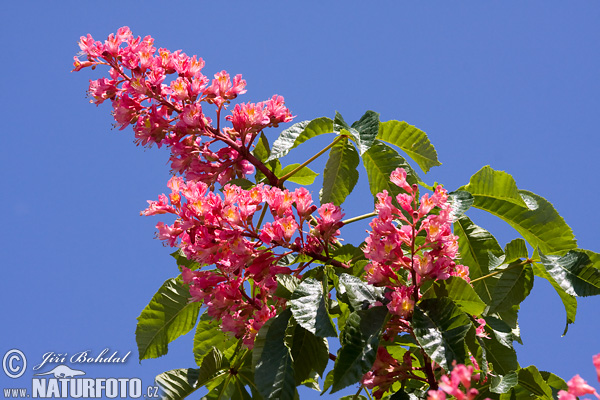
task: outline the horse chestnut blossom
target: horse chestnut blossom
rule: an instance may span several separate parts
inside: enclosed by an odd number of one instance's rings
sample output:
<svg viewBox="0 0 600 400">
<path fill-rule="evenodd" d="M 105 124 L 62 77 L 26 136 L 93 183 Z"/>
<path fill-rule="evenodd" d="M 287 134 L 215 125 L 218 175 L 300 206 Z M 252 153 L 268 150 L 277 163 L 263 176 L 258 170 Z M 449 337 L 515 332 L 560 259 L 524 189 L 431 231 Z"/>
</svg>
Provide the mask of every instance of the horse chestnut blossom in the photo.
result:
<svg viewBox="0 0 600 400">
<path fill-rule="evenodd" d="M 391 174 L 390 181 L 405 191 L 395 196 L 400 209 L 393 205 L 391 196 L 385 190 L 377 195 L 378 202 L 376 208 L 378 215 L 370 224 L 372 230 L 365 241 L 364 255 L 371 261 L 365 268 L 367 281 L 376 286 L 384 286 L 390 289 L 387 294 L 389 312 L 406 319 L 411 313 L 415 303 L 420 297 L 414 295 L 426 280 L 443 280 L 453 276 L 458 276 L 468 281 L 468 267 L 461 265 L 457 265 L 454 261 L 458 253 L 458 237 L 452 233 L 451 210 L 446 190 L 439 185 L 431 196 L 427 193 L 418 199 L 418 189 L 416 185 L 409 185 L 406 180 L 407 174 L 404 169 L 398 168 Z M 420 234 L 425 238 L 417 244 L 417 238 Z M 434 208 L 438 209 L 439 213 L 431 213 Z"/>
<path fill-rule="evenodd" d="M 290 191 L 260 184 L 247 191 L 235 185 L 225 185 L 222 197 L 209 190 L 208 185 L 201 181 L 186 181 L 181 177 L 173 177 L 167 182 L 172 193 L 160 195 L 158 201 L 151 201 L 141 215 L 174 214 L 177 218 L 173 224 L 167 225 L 161 222 L 157 223 L 158 237 L 170 246 L 179 248 L 186 258 L 199 264 L 201 268 L 195 271 L 182 266 L 182 277 L 184 282 L 190 285 L 190 293 L 194 301 L 201 301 L 206 305 L 208 315 L 220 321 L 224 331 L 230 332 L 237 338 L 242 338 L 245 345 L 252 349 L 255 336 L 262 325 L 285 306 L 285 300 L 273 295 L 277 286 L 276 274 L 293 274 L 299 276 L 308 263 L 294 271 L 277 263 L 284 257 L 293 253 L 305 254 L 316 260 L 324 260 L 320 251 L 338 238 L 342 215 L 340 208 L 330 204 L 325 204 L 319 208 L 313 205 L 310 193 L 303 188 Z M 274 221 L 266 222 L 261 228 L 254 220 L 254 215 L 266 207 Z M 318 214 L 313 225 L 309 224 L 315 210 Z M 204 270 L 207 265 L 214 265 L 214 269 Z"/>
<path fill-rule="evenodd" d="M 232 122 L 233 127 L 221 127 L 221 115 L 231 101 L 246 92 L 246 82 L 240 74 L 232 77 L 225 71 L 217 72 L 212 80 L 202 73 L 205 62 L 196 56 L 190 57 L 179 50 L 174 52 L 162 48 L 156 49 L 153 37 L 135 38 L 128 27 L 122 27 L 103 43 L 95 40 L 89 35 L 80 38 L 79 47 L 86 60 L 74 59 L 74 72 L 88 67 L 95 68 L 101 65 L 109 66 L 109 76 L 90 81 L 88 92 L 92 103 L 98 105 L 107 100 L 111 101 L 116 125 L 121 130 L 131 125 L 135 134 L 135 142 L 139 145 L 150 147 L 154 144 L 171 148 L 170 162 L 173 172 L 183 175 L 188 179 L 201 181 L 211 185 L 217 182 L 222 185 L 235 178 L 241 178 L 254 172 L 256 166 L 260 167 L 273 185 L 277 182 L 275 176 L 250 153 L 255 138 L 263 129 L 291 121 L 293 117 L 285 105 L 284 98 L 278 95 L 259 103 L 237 104 L 225 120 Z M 216 106 L 216 116 L 214 120 L 206 115 L 202 104 Z M 169 75 L 173 75 L 173 79 L 169 81 Z"/>
<path fill-rule="evenodd" d="M 439 383 L 439 390 L 429 390 L 427 400 L 445 400 L 447 394 L 459 400 L 474 400 L 480 392 L 476 389 L 471 387 L 473 381 L 478 381 L 480 377 L 479 373 L 475 374 L 472 366 L 466 366 L 462 364 L 455 365 L 450 374 L 450 378 L 448 375 L 443 375 Z"/>
</svg>

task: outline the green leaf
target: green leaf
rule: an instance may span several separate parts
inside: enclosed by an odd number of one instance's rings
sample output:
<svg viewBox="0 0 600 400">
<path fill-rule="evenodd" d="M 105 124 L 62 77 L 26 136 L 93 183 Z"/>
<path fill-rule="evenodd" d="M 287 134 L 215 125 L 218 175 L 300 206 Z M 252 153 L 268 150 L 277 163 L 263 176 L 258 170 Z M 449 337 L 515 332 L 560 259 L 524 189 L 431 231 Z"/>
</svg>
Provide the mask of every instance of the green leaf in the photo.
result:
<svg viewBox="0 0 600 400">
<path fill-rule="evenodd" d="M 429 356 L 433 360 L 446 370 L 450 370 L 454 359 L 458 363 L 464 363 L 467 357 L 465 347 L 465 336 L 472 325 L 470 320 L 449 298 L 435 298 L 433 299 L 425 299 L 415 306 L 412 324 L 416 338 L 422 348 Z"/>
<path fill-rule="evenodd" d="M 499 394 L 506 393 L 512 388 L 518 384 L 518 377 L 517 373 L 513 371 L 505 375 L 492 376 L 491 383 L 490 392 Z"/>
<path fill-rule="evenodd" d="M 542 265 L 548 273 L 559 285 L 567 294 L 574 296 L 588 296 L 600 294 L 600 270 L 591 266 L 591 262 L 589 257 L 586 253 L 578 251 L 570 251 L 564 256 L 560 256 L 544 255 L 540 250 L 540 257 Z"/>
<path fill-rule="evenodd" d="M 309 139 L 322 134 L 333 132 L 333 121 L 329 118 L 321 117 L 310 121 L 303 121 L 295 124 L 289 128 L 283 131 L 273 144 L 269 158 L 266 160 L 267 162 L 285 156 L 292 149 L 303 143 Z"/>
<path fill-rule="evenodd" d="M 381 331 L 388 312 L 386 306 L 379 306 L 364 310 L 355 311 L 350 315 L 342 332 L 340 338 L 341 347 L 338 353 L 333 370 L 332 393 L 336 392 L 359 381 L 362 377 L 372 366 L 376 358 L 380 338 Z"/>
<path fill-rule="evenodd" d="M 184 398 L 192 393 L 200 387 L 197 384 L 199 372 L 199 369 L 190 369 L 177 369 L 165 372 L 157 376 L 155 380 L 157 385 L 159 386 L 159 398 L 166 400 L 179 400 Z"/>
<path fill-rule="evenodd" d="M 488 339 L 484 339 L 482 342 L 486 351 L 486 356 L 489 363 L 491 364 L 493 372 L 500 375 L 506 375 L 513 371 L 516 371 L 519 367 L 515 350 L 511 346 L 510 348 L 499 342 L 495 336 L 492 336 Z"/>
<path fill-rule="evenodd" d="M 311 185 L 319 174 L 313 171 L 306 166 L 287 179 L 288 181 L 302 185 Z M 296 163 L 295 164 L 291 164 L 283 168 L 283 170 L 276 172 L 276 177 L 280 178 L 291 172 L 302 164 Z"/>
<path fill-rule="evenodd" d="M 323 186 L 320 195 L 320 200 L 321 204 L 332 203 L 337 206 L 341 205 L 354 188 L 358 180 L 358 175 L 357 167 L 360 161 L 357 151 L 352 144 L 350 144 L 348 138 L 343 138 L 331 148 L 328 159 L 323 174 Z"/>
<path fill-rule="evenodd" d="M 437 153 L 434 147 L 430 142 L 425 132 L 405 122 L 392 120 L 379 124 L 379 131 L 376 139 L 378 139 L 397 146 L 408 154 L 419 166 L 426 174 L 431 167 L 441 165 L 437 158 Z"/>
<path fill-rule="evenodd" d="M 292 275 L 284 274 L 277 274 L 276 276 L 277 286 L 276 290 L 274 294 L 275 296 L 287 299 L 289 300 L 291 298 L 292 294 L 297 287 L 300 283 L 300 279 Z"/>
<path fill-rule="evenodd" d="M 312 333 L 320 337 L 333 337 L 337 336 L 335 327 L 327 310 L 325 295 L 323 289 L 322 283 L 312 278 L 306 278 L 293 292 L 291 300 L 287 303 L 297 323 Z"/>
<path fill-rule="evenodd" d="M 508 264 L 521 259 L 526 259 L 529 257 L 527 248 L 526 243 L 523 239 L 517 238 L 506 244 L 505 249 L 505 257 L 504 262 Z"/>
<path fill-rule="evenodd" d="M 577 301 L 576 297 L 567 293 L 558 283 L 546 270 L 543 265 L 538 264 L 534 264 L 533 267 L 534 274 L 547 280 L 553 287 L 559 296 L 564 306 L 566 314 L 566 321 L 565 328 L 563 332 L 562 336 L 565 336 L 568 330 L 570 324 L 572 324 L 575 322 L 577 311 Z"/>
<path fill-rule="evenodd" d="M 232 336 L 221 330 L 220 324 L 207 314 L 205 313 L 200 317 L 194 337 L 193 348 L 194 357 L 197 364 L 200 365 L 205 356 L 215 349 L 217 349 L 224 352 L 236 345 L 237 341 Z"/>
<path fill-rule="evenodd" d="M 361 118 L 360 120 L 355 122 L 350 126 L 346 123 L 339 112 L 336 113 L 333 123 L 334 132 L 342 134 L 350 134 L 356 143 L 361 156 L 370 148 L 377 135 L 379 123 L 379 114 L 372 111 L 367 111 Z"/>
<path fill-rule="evenodd" d="M 513 349 L 513 342 L 514 338 L 511 327 L 507 323 L 502 320 L 492 316 L 486 316 L 485 319 L 487 328 L 492 331 L 492 333 L 497 341 L 503 346 L 508 348 Z"/>
<path fill-rule="evenodd" d="M 347 303 L 352 307 L 352 311 L 355 311 L 365 309 L 374 304 L 374 303 L 383 299 L 385 288 L 376 287 L 366 283 L 359 278 L 348 274 L 342 273 L 339 277 L 339 284 L 338 295 L 342 298 L 347 299 Z"/>
<path fill-rule="evenodd" d="M 164 283 L 137 319 L 136 338 L 140 360 L 160 357 L 168 352 L 168 343 L 190 331 L 194 326 L 198 318 L 199 310 L 201 306 L 201 302 L 190 302 L 189 289 L 177 283 L 176 278 L 171 278 Z"/>
<path fill-rule="evenodd" d="M 296 325 L 293 332 L 291 347 L 291 353 L 293 360 L 293 367 L 297 386 L 313 376 L 311 374 L 313 371 L 322 376 L 329 360 L 329 350 L 326 338 L 318 338 L 313 334 L 299 325 Z"/>
<path fill-rule="evenodd" d="M 156 377 L 156 382 L 160 389 L 160 399 L 178 400 L 182 399 L 189 395 L 199 388 L 203 386 L 227 369 L 229 365 L 227 361 L 218 350 L 212 350 L 204 359 L 199 369 L 177 369 L 165 372 Z"/>
<path fill-rule="evenodd" d="M 256 185 L 251 181 L 247 179 L 243 178 L 238 178 L 236 179 L 231 180 L 225 185 L 234 185 L 239 187 L 245 190 L 249 190 Z"/>
<path fill-rule="evenodd" d="M 552 394 L 553 398 L 558 398 L 558 391 L 563 390 L 568 391 L 568 387 L 566 383 L 563 379 L 552 373 L 545 371 L 540 371 L 540 374 L 544 380 L 552 390 Z"/>
<path fill-rule="evenodd" d="M 265 399 L 271 399 L 294 400 L 295 391 L 295 381 L 293 365 L 293 360 L 290 351 L 285 342 L 285 337 L 286 331 L 291 314 L 288 308 L 280 314 L 267 321 L 259 331 L 256 337 L 253 354 L 254 376 L 255 383 L 258 390 Z"/>
<path fill-rule="evenodd" d="M 496 171 L 487 166 L 472 176 L 469 184 L 461 189 L 467 190 L 473 195 L 475 200 L 474 207 L 482 209 L 502 219 L 508 223 L 515 229 L 535 248 L 539 247 L 542 252 L 550 254 L 564 253 L 577 247 L 575 239 L 571 229 L 550 203 L 539 195 L 523 190 L 518 190 L 514 179 L 508 174 L 502 171 Z"/>
<path fill-rule="evenodd" d="M 370 148 L 373 142 L 378 134 L 379 128 L 379 113 L 372 111 L 367 111 L 360 119 L 352 124 L 351 128 L 358 132 L 359 142 L 359 149 L 361 155 Z"/>
<path fill-rule="evenodd" d="M 200 267 L 200 264 L 194 261 L 192 261 L 186 258 L 181 251 L 181 249 L 178 250 L 170 254 L 176 261 L 179 267 L 184 266 L 189 269 L 195 270 L 196 269 Z"/>
<path fill-rule="evenodd" d="M 252 153 L 259 161 L 264 162 L 268 159 L 271 153 L 270 146 L 267 138 L 262 131 Z"/>
<path fill-rule="evenodd" d="M 445 280 L 435 282 L 423 295 L 422 299 L 433 298 L 449 298 L 464 312 L 471 315 L 481 315 L 486 307 L 486 305 L 477 294 L 471 285 L 461 278 L 457 277 L 451 277 Z"/>
<path fill-rule="evenodd" d="M 548 384 L 544 380 L 542 376 L 535 366 L 532 365 L 526 368 L 523 368 L 518 371 L 518 381 L 519 385 L 536 398 L 551 400 L 553 399 L 552 390 Z M 516 387 L 517 394 L 519 389 Z"/>
<path fill-rule="evenodd" d="M 504 272 L 489 279 L 495 279 L 496 283 L 493 288 L 490 307 L 487 313 L 489 314 L 501 311 L 505 311 L 510 309 L 514 305 L 520 304 L 529 294 L 533 286 L 534 281 L 534 277 L 532 269 L 530 265 L 523 265 L 520 261 L 507 266 Z M 494 272 L 502 270 L 500 267 Z"/>
<path fill-rule="evenodd" d="M 486 230 L 476 225 L 468 218 L 468 217 L 464 216 L 454 222 L 454 232 L 459 238 L 459 254 L 462 256 L 460 262 L 469 267 L 470 279 L 474 280 L 490 273 L 489 268 L 490 254 L 497 256 L 502 255 L 502 250 L 496 239 Z M 474 288 L 483 301 L 489 303 L 491 299 L 491 292 L 495 281 L 491 281 L 487 279 L 483 279 L 473 283 Z"/>
<path fill-rule="evenodd" d="M 474 202 L 474 198 L 469 192 L 462 190 L 457 190 L 448 194 L 448 201 L 452 207 L 451 217 L 453 222 L 457 220 L 464 215 L 465 212 L 472 206 Z"/>
<path fill-rule="evenodd" d="M 370 189 L 374 197 L 383 190 L 387 190 L 390 195 L 394 197 L 402 190 L 390 181 L 390 175 L 395 169 L 400 167 L 405 169 L 407 173 L 407 182 L 410 184 L 417 184 L 420 180 L 416 173 L 403 157 L 400 156 L 397 151 L 382 142 L 375 140 L 371 148 L 362 155 L 363 161 L 368 177 Z"/>
</svg>

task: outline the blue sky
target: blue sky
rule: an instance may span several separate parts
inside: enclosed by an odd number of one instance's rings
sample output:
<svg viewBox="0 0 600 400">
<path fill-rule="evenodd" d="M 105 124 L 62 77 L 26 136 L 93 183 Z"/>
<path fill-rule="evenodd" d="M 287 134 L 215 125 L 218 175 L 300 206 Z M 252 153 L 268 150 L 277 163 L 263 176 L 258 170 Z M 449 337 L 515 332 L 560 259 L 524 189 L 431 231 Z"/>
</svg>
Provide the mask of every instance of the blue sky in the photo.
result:
<svg viewBox="0 0 600 400">
<path fill-rule="evenodd" d="M 0 370 L 0 387 L 29 387 L 34 366 L 46 352 L 73 353 L 88 350 L 95 355 L 105 348 L 131 355 L 126 365 L 84 366 L 90 376 L 139 377 L 148 385 L 156 374 L 169 369 L 194 366 L 191 334 L 172 343 L 168 356 L 138 364 L 134 334 L 137 316 L 164 280 L 178 273 L 167 248 L 154 238 L 154 225 L 161 219 L 138 216 L 146 201 L 165 191 L 168 177 L 167 152 L 135 148 L 132 131 L 111 130 L 110 105 L 94 106 L 85 97 L 88 80 L 102 76 L 99 71 L 70 72 L 79 37 L 90 32 L 98 41 L 127 24 L 137 36 L 153 35 L 157 46 L 199 55 L 206 61 L 206 76 L 222 70 L 245 76 L 248 92 L 240 101 L 262 101 L 276 93 L 284 96 L 297 121 L 342 113 L 347 121 L 357 120 L 367 109 L 381 113 L 381 120 L 402 119 L 427 132 L 443 164 L 424 176 L 427 183 L 442 182 L 450 191 L 468 182 L 470 176 L 486 164 L 514 175 L 519 186 L 548 198 L 574 230 L 580 247 L 600 252 L 598 233 L 598 155 L 600 144 L 597 119 L 600 108 L 600 4 L 591 1 L 485 2 L 226 2 L 177 1 L 167 7 L 165 2 L 52 2 L 32 1 L 3 3 L 1 68 L 5 142 L 0 151 L 3 188 L 0 200 L 5 217 L 0 237 L 0 321 L 0 356 L 16 347 L 26 354 L 30 364 L 24 377 L 11 381 Z M 531 295 L 523 304 L 520 317 L 524 346 L 516 345 L 522 367 L 533 364 L 568 379 L 577 373 L 597 384 L 590 356 L 600 352 L 600 298 L 579 299 L 578 319 L 563 338 L 564 314 L 559 298 L 545 282 L 537 281 Z M 479 213 L 470 213 L 475 222 L 491 230 L 503 244 L 517 236 L 507 225 Z M 361 196 L 354 195 L 344 209 L 348 217 L 366 212 Z M 356 244 L 365 239 L 364 225 L 343 233 Z M 299 147 L 290 159 L 298 159 L 321 148 Z M 271 143 L 279 132 L 271 128 Z"/>
</svg>

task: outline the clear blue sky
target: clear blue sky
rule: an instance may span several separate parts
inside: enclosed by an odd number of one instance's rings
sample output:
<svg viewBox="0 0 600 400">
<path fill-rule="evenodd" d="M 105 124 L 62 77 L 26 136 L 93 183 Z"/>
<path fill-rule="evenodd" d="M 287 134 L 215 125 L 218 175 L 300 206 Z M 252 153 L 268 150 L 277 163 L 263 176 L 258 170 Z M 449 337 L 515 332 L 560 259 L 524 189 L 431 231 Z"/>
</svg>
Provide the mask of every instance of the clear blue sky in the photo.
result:
<svg viewBox="0 0 600 400">
<path fill-rule="evenodd" d="M 348 122 L 357 119 L 368 109 L 381 113 L 381 120 L 402 119 L 427 132 L 443 164 L 426 175 L 427 182 L 441 181 L 450 191 L 468 182 L 470 176 L 486 164 L 511 173 L 521 188 L 536 192 L 551 201 L 576 233 L 580 247 L 600 252 L 598 200 L 600 196 L 598 176 L 600 89 L 600 3 L 591 1 L 467 2 L 347 2 L 321 1 L 284 2 L 116 1 L 88 2 L 10 1 L 2 4 L 1 96 L 4 144 L 0 148 L 4 221 L 0 236 L 0 357 L 12 347 L 23 350 L 31 363 L 22 379 L 10 380 L 0 370 L 0 387 L 30 387 L 31 365 L 39 363 L 43 353 L 112 350 L 132 354 L 127 365 L 86 367 L 89 376 L 140 377 L 148 385 L 156 374 L 169 369 L 194 366 L 191 334 L 172 343 L 168 356 L 138 364 L 134 332 L 138 315 L 164 280 L 178 273 L 166 247 L 152 237 L 159 218 L 140 217 L 138 212 L 165 190 L 168 171 L 166 152 L 134 147 L 132 130 L 111 130 L 110 105 L 95 107 L 85 97 L 88 79 L 100 77 L 98 72 L 69 73 L 79 37 L 90 32 L 98 41 L 125 24 L 137 35 L 153 35 L 158 46 L 201 56 L 206 62 L 206 76 L 222 70 L 243 74 L 249 85 L 242 101 L 261 101 L 276 93 L 284 96 L 297 121 L 342 113 Z M 545 282 L 536 281 L 532 294 L 524 303 L 520 315 L 524 346 L 516 345 L 522 366 L 534 364 L 568 379 L 578 373 L 597 385 L 590 356 L 600 352 L 600 298 L 580 299 L 577 321 L 562 339 L 565 315 L 559 298 Z M 473 212 L 472 219 L 495 233 L 502 244 L 516 236 L 507 225 Z M 362 214 L 360 195 L 345 210 L 347 216 Z M 357 243 L 365 238 L 362 228 L 344 234 Z M 291 158 L 314 152 L 309 146 L 291 154 Z M 270 130 L 271 142 L 278 131 Z"/>
</svg>

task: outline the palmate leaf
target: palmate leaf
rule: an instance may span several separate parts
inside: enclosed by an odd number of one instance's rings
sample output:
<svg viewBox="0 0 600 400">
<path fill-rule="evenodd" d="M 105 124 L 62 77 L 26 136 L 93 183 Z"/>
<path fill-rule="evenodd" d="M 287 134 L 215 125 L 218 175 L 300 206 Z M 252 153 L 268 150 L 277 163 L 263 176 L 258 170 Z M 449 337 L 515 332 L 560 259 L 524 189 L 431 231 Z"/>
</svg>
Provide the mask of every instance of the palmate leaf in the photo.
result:
<svg viewBox="0 0 600 400">
<path fill-rule="evenodd" d="M 464 363 L 466 358 L 465 337 L 472 325 L 468 316 L 448 298 L 433 298 L 421 301 L 414 309 L 412 324 L 417 341 L 430 358 L 446 370 L 450 370 L 454 359 L 458 363 Z"/>
<path fill-rule="evenodd" d="M 254 367 L 254 380 L 257 388 L 261 395 L 266 399 L 270 399 L 293 400 L 296 392 L 296 388 L 292 355 L 285 341 L 286 331 L 291 315 L 291 310 L 287 309 L 280 314 L 268 320 L 259 331 L 256 337 L 253 353 L 252 363 Z"/>
<path fill-rule="evenodd" d="M 323 287 L 321 282 L 311 278 L 306 278 L 294 291 L 288 304 L 295 320 L 304 328 L 319 337 L 333 337 L 337 336 L 337 332 L 330 316 L 328 312 Z"/>
<path fill-rule="evenodd" d="M 388 311 L 385 306 L 378 306 L 365 310 L 361 310 L 351 313 L 347 320 L 340 337 L 341 348 L 338 352 L 333 370 L 332 393 L 340 390 L 359 381 L 363 376 L 372 366 L 376 358 L 379 339 Z"/>
<path fill-rule="evenodd" d="M 490 272 L 489 267 L 490 254 L 497 257 L 502 255 L 502 249 L 494 237 L 486 230 L 476 225 L 467 216 L 463 216 L 454 222 L 454 232 L 459 238 L 459 253 L 461 256 L 460 264 L 468 265 L 471 281 L 486 275 Z M 474 288 L 483 301 L 487 303 L 491 301 L 491 294 L 495 281 L 484 279 L 473 283 Z"/>
<path fill-rule="evenodd" d="M 325 117 L 321 117 L 310 121 L 303 121 L 295 124 L 289 128 L 283 131 L 273 144 L 270 155 L 266 161 L 268 162 L 282 157 L 289 153 L 294 148 L 308 140 L 314 137 L 322 134 L 334 132 L 333 127 L 333 121 L 329 118 Z"/>
<path fill-rule="evenodd" d="M 512 306 L 520 304 L 529 294 L 534 284 L 534 277 L 531 265 L 524 265 L 520 262 L 516 262 L 507 266 L 505 271 L 498 275 L 494 276 L 489 279 L 495 279 L 496 281 L 491 294 L 491 303 L 487 314 L 510 310 Z M 497 268 L 494 272 L 500 271 L 504 268 Z"/>
<path fill-rule="evenodd" d="M 293 360 L 293 367 L 297 386 L 312 377 L 311 373 L 316 372 L 319 376 L 323 376 L 326 367 L 329 360 L 329 350 L 326 338 L 319 338 L 307 330 L 296 324 L 293 330 L 293 334 L 291 342 L 291 353 Z"/>
<path fill-rule="evenodd" d="M 379 114 L 372 111 L 367 111 L 361 118 L 350 126 L 346 123 L 339 112 L 336 113 L 333 123 L 334 132 L 339 133 L 349 133 L 356 143 L 361 156 L 371 147 L 378 133 L 379 125 Z"/>
<path fill-rule="evenodd" d="M 534 274 L 547 280 L 553 287 L 556 291 L 560 298 L 564 306 L 566 314 L 566 321 L 565 328 L 562 335 L 566 335 L 570 324 L 572 324 L 575 322 L 577 311 L 577 301 L 576 297 L 567 293 L 546 270 L 542 265 L 538 264 L 534 264 L 533 267 Z"/>
<path fill-rule="evenodd" d="M 160 398 L 167 400 L 179 400 L 184 398 L 213 379 L 221 374 L 225 374 L 229 364 L 219 351 L 215 349 L 208 354 L 204 359 L 200 367 L 196 369 L 189 368 L 187 369 L 177 369 L 165 372 L 156 377 L 156 382 L 160 389 Z"/>
<path fill-rule="evenodd" d="M 368 284 L 359 278 L 348 274 L 343 273 L 339 275 L 338 296 L 346 300 L 348 304 L 352 307 L 352 311 L 355 311 L 368 308 L 376 302 L 383 300 L 385 288 L 377 287 Z"/>
<path fill-rule="evenodd" d="M 200 366 L 205 356 L 215 349 L 225 353 L 237 344 L 237 340 L 227 333 L 221 330 L 219 322 L 215 320 L 206 313 L 200 317 L 200 320 L 197 325 L 193 343 L 193 350 L 195 361 Z"/>
<path fill-rule="evenodd" d="M 359 175 L 357 169 L 360 159 L 356 150 L 347 138 L 343 138 L 330 150 L 329 157 L 323 173 L 323 186 L 320 195 L 320 200 L 321 204 L 332 203 L 337 206 L 341 205 L 354 188 L 358 180 Z"/>
<path fill-rule="evenodd" d="M 451 277 L 445 280 L 435 282 L 423 295 L 422 299 L 433 298 L 449 298 L 463 311 L 471 315 L 480 315 L 486 307 L 486 305 L 477 294 L 471 285 L 461 278 L 457 277 Z"/>
<path fill-rule="evenodd" d="M 403 157 L 400 156 L 397 151 L 376 139 L 369 150 L 362 155 L 363 163 L 366 170 L 371 192 L 374 196 L 386 189 L 390 195 L 394 197 L 400 192 L 400 188 L 390 181 L 390 175 L 395 169 L 400 167 L 405 169 L 407 173 L 407 182 L 410 184 L 417 184 L 420 180 L 416 173 Z"/>
<path fill-rule="evenodd" d="M 311 185 L 319 174 L 315 172 L 306 166 L 305 166 L 287 179 L 288 181 L 302 185 Z M 280 178 L 291 172 L 302 164 L 296 163 L 285 166 L 281 171 L 276 170 L 275 173 L 278 178 Z"/>
<path fill-rule="evenodd" d="M 564 256 L 558 256 L 544 255 L 540 250 L 540 256 L 541 262 L 544 268 L 567 294 L 574 296 L 587 296 L 600 294 L 600 270 L 591 266 L 591 261 L 589 257 L 586 253 L 579 251 L 570 251 Z"/>
<path fill-rule="evenodd" d="M 201 305 L 201 302 L 190 302 L 190 296 L 188 288 L 179 284 L 175 278 L 171 278 L 164 283 L 137 319 L 136 338 L 140 360 L 159 357 L 168 353 L 168 343 L 190 331 L 196 323 Z"/>
<path fill-rule="evenodd" d="M 413 126 L 405 122 L 392 120 L 390 121 L 379 123 L 379 129 L 377 139 L 391 144 L 397 146 L 409 155 L 419 166 L 426 174 L 432 167 L 441 165 L 437 158 L 437 153 L 435 149 L 424 132 Z"/>
<path fill-rule="evenodd" d="M 451 216 L 452 222 L 454 222 L 464 215 L 465 212 L 472 206 L 474 202 L 474 198 L 469 192 L 461 190 L 457 190 L 448 194 L 448 202 L 452 208 Z"/>
<path fill-rule="evenodd" d="M 577 247 L 575 239 L 571 229 L 550 203 L 543 198 L 533 193 L 523 190 L 518 190 L 514 179 L 508 174 L 502 171 L 496 171 L 487 165 L 471 177 L 469 184 L 461 188 L 470 192 L 475 197 L 474 207 L 485 210 L 507 222 L 523 236 L 534 248 L 538 248 L 543 252 L 549 254 L 562 254 Z"/>
</svg>

